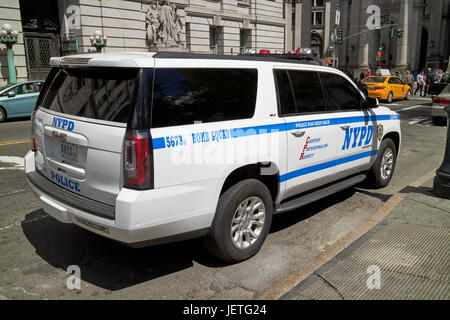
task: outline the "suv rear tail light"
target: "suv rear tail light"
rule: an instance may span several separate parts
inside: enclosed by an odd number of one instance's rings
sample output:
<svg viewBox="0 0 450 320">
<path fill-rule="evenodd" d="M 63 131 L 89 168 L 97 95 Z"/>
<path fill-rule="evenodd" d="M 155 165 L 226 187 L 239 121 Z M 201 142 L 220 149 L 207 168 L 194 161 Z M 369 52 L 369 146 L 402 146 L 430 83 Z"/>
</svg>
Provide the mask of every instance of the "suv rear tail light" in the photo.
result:
<svg viewBox="0 0 450 320">
<path fill-rule="evenodd" d="M 36 151 L 35 133 L 35 117 L 36 111 L 34 111 L 31 116 L 31 149 L 32 151 Z"/>
<path fill-rule="evenodd" d="M 140 130 L 138 131 L 127 131 L 125 135 L 123 151 L 123 165 L 124 187 L 134 189 L 143 190 L 152 188 L 151 169 L 151 141 L 149 132 L 145 130 Z"/>
<path fill-rule="evenodd" d="M 436 97 L 436 98 L 433 99 L 433 103 L 438 104 L 443 104 L 445 105 L 450 103 L 450 100 Z"/>
</svg>

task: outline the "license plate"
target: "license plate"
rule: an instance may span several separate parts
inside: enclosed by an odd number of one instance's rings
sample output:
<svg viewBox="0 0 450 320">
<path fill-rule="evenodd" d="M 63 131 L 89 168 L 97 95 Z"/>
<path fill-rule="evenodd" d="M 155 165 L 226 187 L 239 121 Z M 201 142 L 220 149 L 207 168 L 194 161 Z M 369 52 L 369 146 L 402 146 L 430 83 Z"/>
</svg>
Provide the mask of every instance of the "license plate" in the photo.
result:
<svg viewBox="0 0 450 320">
<path fill-rule="evenodd" d="M 71 161 L 77 162 L 78 160 L 78 153 L 77 146 L 73 144 L 65 142 L 62 142 L 60 145 L 60 152 L 62 157 Z"/>
</svg>

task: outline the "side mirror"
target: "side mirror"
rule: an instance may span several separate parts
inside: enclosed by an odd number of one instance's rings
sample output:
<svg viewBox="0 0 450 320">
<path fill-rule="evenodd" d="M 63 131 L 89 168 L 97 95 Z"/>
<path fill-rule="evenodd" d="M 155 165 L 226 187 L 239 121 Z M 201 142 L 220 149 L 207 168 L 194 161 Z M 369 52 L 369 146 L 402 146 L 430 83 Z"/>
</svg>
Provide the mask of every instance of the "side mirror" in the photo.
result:
<svg viewBox="0 0 450 320">
<path fill-rule="evenodd" d="M 379 103 L 377 98 L 369 97 L 367 97 L 365 103 L 364 102 L 364 107 L 365 109 L 376 108 L 379 106 Z"/>
<path fill-rule="evenodd" d="M 16 96 L 16 93 L 13 91 L 9 91 L 8 94 L 8 98 L 12 98 Z"/>
</svg>

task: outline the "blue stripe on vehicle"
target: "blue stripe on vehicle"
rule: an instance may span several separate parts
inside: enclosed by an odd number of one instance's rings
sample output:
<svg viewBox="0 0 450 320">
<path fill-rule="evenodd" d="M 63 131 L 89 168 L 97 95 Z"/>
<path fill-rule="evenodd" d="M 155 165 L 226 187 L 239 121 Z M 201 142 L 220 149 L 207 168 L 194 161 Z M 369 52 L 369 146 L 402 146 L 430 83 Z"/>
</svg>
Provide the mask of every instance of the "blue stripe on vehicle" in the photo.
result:
<svg viewBox="0 0 450 320">
<path fill-rule="evenodd" d="M 376 115 L 375 120 L 373 116 L 360 116 L 337 118 L 321 119 L 315 120 L 299 121 L 284 123 L 265 125 L 236 128 L 229 129 L 231 137 L 234 138 L 264 134 L 310 128 L 353 123 L 377 121 L 388 120 L 399 120 L 401 115 Z M 166 148 L 164 138 L 165 137 L 153 138 L 153 149 L 161 149 Z"/>
<path fill-rule="evenodd" d="M 373 150 L 341 158 L 315 165 L 296 170 L 279 176 L 279 181 L 282 182 L 304 175 L 336 166 L 353 161 L 360 159 L 377 155 L 378 150 Z"/>
<path fill-rule="evenodd" d="M 156 149 L 160 149 L 165 148 L 165 144 L 164 139 L 163 137 L 159 138 L 156 138 L 152 139 L 153 147 L 154 151 Z"/>
</svg>

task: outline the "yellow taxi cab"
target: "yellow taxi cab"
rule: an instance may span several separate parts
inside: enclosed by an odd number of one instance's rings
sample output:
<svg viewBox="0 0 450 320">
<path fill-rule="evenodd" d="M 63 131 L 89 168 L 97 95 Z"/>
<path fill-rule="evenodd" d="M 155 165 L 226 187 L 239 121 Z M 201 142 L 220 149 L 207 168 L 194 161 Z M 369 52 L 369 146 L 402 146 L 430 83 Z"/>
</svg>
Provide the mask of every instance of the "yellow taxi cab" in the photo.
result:
<svg viewBox="0 0 450 320">
<path fill-rule="evenodd" d="M 368 96 L 371 97 L 377 98 L 381 100 L 386 100 L 389 104 L 395 99 L 409 99 L 412 93 L 412 88 L 404 82 L 397 76 L 370 76 L 363 79 L 362 82 L 366 84 L 368 88 Z"/>
</svg>

